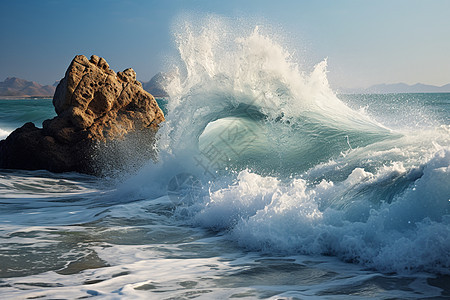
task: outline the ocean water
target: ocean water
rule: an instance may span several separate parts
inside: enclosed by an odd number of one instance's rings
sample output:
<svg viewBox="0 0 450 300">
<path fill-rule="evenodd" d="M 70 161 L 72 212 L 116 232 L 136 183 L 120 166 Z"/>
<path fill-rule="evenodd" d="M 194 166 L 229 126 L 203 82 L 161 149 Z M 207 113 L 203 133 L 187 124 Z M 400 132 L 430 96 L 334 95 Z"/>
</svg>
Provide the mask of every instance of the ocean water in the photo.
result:
<svg viewBox="0 0 450 300">
<path fill-rule="evenodd" d="M 33 122 L 37 127 L 42 127 L 42 122 L 47 119 L 53 118 L 56 114 L 53 109 L 52 103 L 52 99 L 0 99 L 0 139 L 4 139 L 15 129 L 22 126 L 25 122 Z"/>
<path fill-rule="evenodd" d="M 0 298 L 27 298 L 184 299 L 266 298 L 273 299 L 443 299 L 450 298 L 450 94 L 339 95 L 328 86 L 326 59 L 311 69 L 303 67 L 277 36 L 261 27 L 249 26 L 236 32 L 226 20 L 210 18 L 199 22 L 181 22 L 173 31 L 180 58 L 174 60 L 174 79 L 166 85 L 170 97 L 158 101 L 167 112 L 166 121 L 159 130 L 157 143 L 158 159 L 126 173 L 100 178 L 74 173 L 56 174 L 44 171 L 0 170 Z M 3 136 L 26 121 L 40 122 L 55 115 L 50 100 L 0 100 L 0 132 Z"/>
</svg>

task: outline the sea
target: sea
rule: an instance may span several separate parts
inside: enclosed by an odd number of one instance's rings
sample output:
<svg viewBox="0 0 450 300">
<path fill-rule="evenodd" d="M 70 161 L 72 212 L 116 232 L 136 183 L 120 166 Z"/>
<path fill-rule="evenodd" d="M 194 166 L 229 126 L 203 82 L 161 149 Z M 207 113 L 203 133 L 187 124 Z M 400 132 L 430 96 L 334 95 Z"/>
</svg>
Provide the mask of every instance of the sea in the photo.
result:
<svg viewBox="0 0 450 300">
<path fill-rule="evenodd" d="M 121 160 L 132 167 L 98 177 L 75 173 L 53 173 L 46 171 L 0 170 L 0 299 L 13 299 L 216 299 L 450 299 L 450 94 L 342 94 L 331 89 L 327 77 L 327 59 L 307 68 L 276 34 L 257 26 L 237 31 L 232 23 L 212 19 L 202 22 L 186 22 L 175 28 L 174 43 L 178 51 L 166 89 L 170 96 L 157 100 L 167 115 L 158 132 L 155 144 L 149 142 L 158 158 L 133 165 L 134 155 L 121 156 Z M 43 120 L 56 116 L 50 99 L 0 99 L 0 139 L 28 121 L 40 126 Z"/>
</svg>

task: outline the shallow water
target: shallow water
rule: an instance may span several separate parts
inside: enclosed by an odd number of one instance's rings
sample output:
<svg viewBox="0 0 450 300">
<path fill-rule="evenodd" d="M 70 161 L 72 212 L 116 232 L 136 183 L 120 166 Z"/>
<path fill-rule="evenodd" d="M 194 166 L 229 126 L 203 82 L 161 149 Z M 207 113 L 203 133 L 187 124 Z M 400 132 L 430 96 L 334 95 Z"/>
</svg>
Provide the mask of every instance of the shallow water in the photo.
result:
<svg viewBox="0 0 450 300">
<path fill-rule="evenodd" d="M 34 297 L 57 298 L 75 298 L 100 295 L 106 298 L 250 298 L 327 298 L 331 296 L 335 298 L 375 298 L 379 299 L 443 297 L 448 294 L 448 276 L 420 272 L 402 275 L 381 273 L 369 268 L 343 262 L 334 257 L 313 255 L 283 255 L 249 251 L 242 248 L 226 234 L 187 225 L 174 214 L 175 206 L 168 196 L 155 199 L 116 199 L 114 190 L 99 179 L 75 174 L 57 175 L 40 171 L 2 171 L 2 185 L 13 179 L 15 186 L 8 186 L 8 196 L 2 195 L 1 212 L 0 287 L 3 298 L 29 298 Z"/>
</svg>

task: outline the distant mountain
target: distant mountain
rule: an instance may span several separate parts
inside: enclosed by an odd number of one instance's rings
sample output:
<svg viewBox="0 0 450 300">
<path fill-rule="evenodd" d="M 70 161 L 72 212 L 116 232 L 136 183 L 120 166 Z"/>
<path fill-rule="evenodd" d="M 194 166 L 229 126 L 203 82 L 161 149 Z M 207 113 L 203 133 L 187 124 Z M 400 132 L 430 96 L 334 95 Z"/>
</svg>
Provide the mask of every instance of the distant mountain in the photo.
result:
<svg viewBox="0 0 450 300">
<path fill-rule="evenodd" d="M 4 82 L 0 82 L 0 96 L 40 96 L 38 97 L 47 96 L 52 97 L 55 91 L 55 87 L 47 85 L 43 86 L 35 82 L 31 81 L 26 81 L 26 80 L 14 77 L 7 77 Z"/>
<path fill-rule="evenodd" d="M 450 93 L 450 84 L 448 84 L 441 86 L 428 85 L 419 83 L 413 85 L 409 85 L 404 83 L 397 83 L 395 84 L 382 84 L 374 85 L 368 88 L 364 89 L 343 89 L 341 93 L 363 93 L 378 94 L 401 93 Z"/>
<path fill-rule="evenodd" d="M 165 73 L 159 72 L 154 77 L 153 76 L 149 82 L 142 82 L 143 88 L 151 94 L 156 97 L 167 97 L 168 95 L 165 89 L 165 85 L 169 80 L 173 79 L 174 75 L 169 73 Z"/>
</svg>

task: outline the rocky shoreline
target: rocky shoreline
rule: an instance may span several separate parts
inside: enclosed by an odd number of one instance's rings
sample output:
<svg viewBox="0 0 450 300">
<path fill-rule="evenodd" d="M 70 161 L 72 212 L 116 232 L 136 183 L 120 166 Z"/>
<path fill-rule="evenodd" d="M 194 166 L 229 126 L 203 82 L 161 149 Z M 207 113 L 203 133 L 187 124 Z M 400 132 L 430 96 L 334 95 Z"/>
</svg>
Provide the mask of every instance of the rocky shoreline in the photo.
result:
<svg viewBox="0 0 450 300">
<path fill-rule="evenodd" d="M 88 60 L 84 55 L 77 55 L 69 66 L 64 77 L 59 83 L 53 97 L 53 104 L 57 114 L 55 118 L 44 121 L 43 128 L 38 128 L 32 123 L 27 123 L 14 131 L 4 140 L 0 141 L 0 168 L 34 170 L 43 169 L 55 172 L 68 172 L 72 171 L 97 175 L 101 174 L 102 165 L 106 162 L 98 157 L 104 157 L 101 152 L 108 147 L 131 136 L 140 143 L 151 144 L 153 141 L 142 141 L 136 136 L 141 134 L 145 140 L 153 137 L 158 128 L 160 123 L 164 121 L 164 115 L 153 96 L 144 90 L 141 83 L 136 80 L 136 74 L 132 68 L 116 73 L 110 69 L 106 60 L 94 55 Z"/>
</svg>

